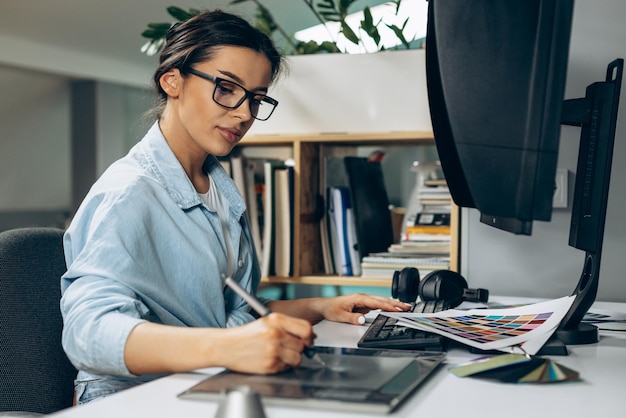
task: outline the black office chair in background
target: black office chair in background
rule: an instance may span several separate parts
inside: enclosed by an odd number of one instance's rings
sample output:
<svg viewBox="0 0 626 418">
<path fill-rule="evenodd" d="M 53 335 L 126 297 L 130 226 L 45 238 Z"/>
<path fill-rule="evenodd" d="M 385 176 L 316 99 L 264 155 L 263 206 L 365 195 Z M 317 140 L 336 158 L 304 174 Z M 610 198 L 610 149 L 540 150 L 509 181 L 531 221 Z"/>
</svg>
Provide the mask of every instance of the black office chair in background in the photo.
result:
<svg viewBox="0 0 626 418">
<path fill-rule="evenodd" d="M 63 231 L 55 228 L 21 228 L 0 232 L 0 417 L 26 417 L 25 412 L 47 414 L 72 406 L 73 402 L 73 381 L 77 372 L 67 358 L 61 346 L 62 320 L 59 307 L 60 297 L 60 278 L 66 269 L 62 244 Z"/>
</svg>

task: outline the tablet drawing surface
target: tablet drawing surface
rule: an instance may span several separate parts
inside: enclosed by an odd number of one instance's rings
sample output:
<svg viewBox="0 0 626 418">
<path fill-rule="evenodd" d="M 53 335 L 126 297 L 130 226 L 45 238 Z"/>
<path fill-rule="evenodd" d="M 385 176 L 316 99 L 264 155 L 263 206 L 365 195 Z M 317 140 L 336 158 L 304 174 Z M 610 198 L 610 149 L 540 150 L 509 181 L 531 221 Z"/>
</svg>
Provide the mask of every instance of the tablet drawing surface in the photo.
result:
<svg viewBox="0 0 626 418">
<path fill-rule="evenodd" d="M 247 386 L 261 395 L 264 404 L 312 408 L 356 411 L 375 413 L 388 413 L 394 409 L 437 369 L 445 357 L 445 353 L 416 351 L 394 350 L 360 349 L 331 347 L 316 347 L 326 366 L 305 357 L 301 366 L 273 375 L 254 375 L 237 373 L 226 371 L 207 378 L 179 395 L 182 399 L 192 399 L 219 400 L 227 389 L 238 386 Z"/>
</svg>

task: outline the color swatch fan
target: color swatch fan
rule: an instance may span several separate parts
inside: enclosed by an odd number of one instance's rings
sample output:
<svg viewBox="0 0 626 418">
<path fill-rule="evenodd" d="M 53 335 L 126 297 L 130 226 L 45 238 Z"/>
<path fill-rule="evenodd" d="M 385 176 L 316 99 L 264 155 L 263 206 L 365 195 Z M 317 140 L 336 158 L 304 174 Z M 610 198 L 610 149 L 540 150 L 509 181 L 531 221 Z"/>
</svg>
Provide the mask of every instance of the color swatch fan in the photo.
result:
<svg viewBox="0 0 626 418">
<path fill-rule="evenodd" d="M 464 364 L 450 368 L 450 372 L 460 377 L 471 377 L 495 380 L 507 383 L 547 383 L 560 382 L 579 378 L 578 372 L 561 365 L 549 359 L 518 354 L 505 354 L 492 357 L 484 358 Z"/>
</svg>

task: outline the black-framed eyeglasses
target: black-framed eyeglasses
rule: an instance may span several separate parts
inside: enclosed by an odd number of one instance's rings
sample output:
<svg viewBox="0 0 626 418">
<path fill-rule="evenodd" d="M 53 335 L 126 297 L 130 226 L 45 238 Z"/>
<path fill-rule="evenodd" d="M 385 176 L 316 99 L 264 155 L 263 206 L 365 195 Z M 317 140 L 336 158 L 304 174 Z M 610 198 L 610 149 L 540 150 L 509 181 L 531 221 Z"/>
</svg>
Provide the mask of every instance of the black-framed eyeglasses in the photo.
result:
<svg viewBox="0 0 626 418">
<path fill-rule="evenodd" d="M 232 109 L 238 108 L 247 98 L 251 114 L 255 119 L 265 121 L 270 117 L 278 104 L 277 100 L 265 95 L 249 91 L 239 84 L 232 81 L 210 75 L 193 68 L 188 68 L 187 72 L 209 81 L 213 82 L 215 86 L 212 97 L 215 103 L 225 108 Z"/>
</svg>

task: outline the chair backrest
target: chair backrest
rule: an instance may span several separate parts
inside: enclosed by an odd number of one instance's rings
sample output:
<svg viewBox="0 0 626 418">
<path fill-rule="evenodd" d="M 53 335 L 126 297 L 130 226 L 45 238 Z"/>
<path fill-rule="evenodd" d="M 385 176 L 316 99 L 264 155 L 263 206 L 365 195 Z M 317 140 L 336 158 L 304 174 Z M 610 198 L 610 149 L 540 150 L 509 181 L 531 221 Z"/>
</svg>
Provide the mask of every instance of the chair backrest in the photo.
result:
<svg viewBox="0 0 626 418">
<path fill-rule="evenodd" d="M 63 231 L 55 228 L 21 228 L 0 232 L 0 411 L 25 411 L 47 414 L 71 406 L 73 402 L 73 382 L 77 372 L 67 358 L 61 346 L 62 319 L 60 311 L 60 278 L 66 270 L 62 241 Z"/>
</svg>

